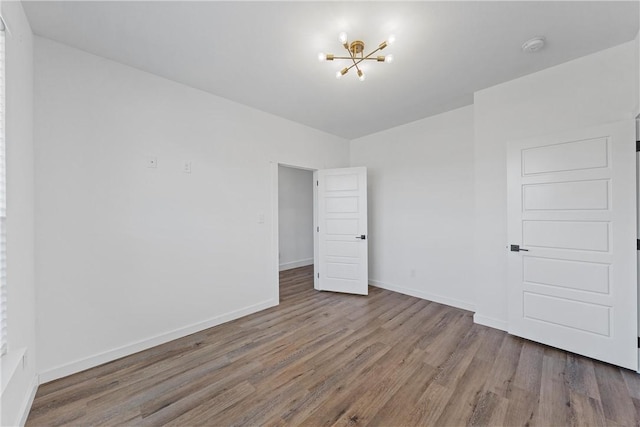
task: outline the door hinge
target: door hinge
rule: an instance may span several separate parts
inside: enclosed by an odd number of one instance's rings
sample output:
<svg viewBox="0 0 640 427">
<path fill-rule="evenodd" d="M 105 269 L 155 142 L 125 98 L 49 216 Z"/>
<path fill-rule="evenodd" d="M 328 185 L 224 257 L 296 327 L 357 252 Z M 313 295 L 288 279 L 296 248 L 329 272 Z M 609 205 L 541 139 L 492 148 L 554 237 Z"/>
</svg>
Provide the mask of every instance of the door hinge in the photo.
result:
<svg viewBox="0 0 640 427">
<path fill-rule="evenodd" d="M 640 141 L 636 141 L 636 152 L 640 152 Z"/>
<path fill-rule="evenodd" d="M 319 181 L 316 181 L 316 185 L 319 186 Z"/>
<path fill-rule="evenodd" d="M 637 239 L 637 250 L 640 251 L 640 239 Z"/>
<path fill-rule="evenodd" d="M 319 273 L 317 273 L 317 277 L 319 280 L 320 275 L 319 277 Z M 640 343 L 640 339 L 639 337 L 639 341 Z"/>
<path fill-rule="evenodd" d="M 319 232 L 319 226 L 317 227 L 317 232 Z M 639 241 L 640 242 L 640 241 Z M 640 243 L 639 244 L 640 244 Z"/>
<path fill-rule="evenodd" d="M 638 348 L 640 348 L 640 337 L 638 337 L 638 342 L 637 345 L 638 343 Z"/>
</svg>

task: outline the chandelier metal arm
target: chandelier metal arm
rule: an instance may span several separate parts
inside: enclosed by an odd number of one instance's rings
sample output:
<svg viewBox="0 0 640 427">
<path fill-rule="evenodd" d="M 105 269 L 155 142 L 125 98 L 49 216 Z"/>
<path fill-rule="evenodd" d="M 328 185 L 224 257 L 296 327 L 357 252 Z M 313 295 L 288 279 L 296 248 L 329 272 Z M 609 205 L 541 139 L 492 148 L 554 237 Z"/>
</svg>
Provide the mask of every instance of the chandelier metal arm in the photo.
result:
<svg viewBox="0 0 640 427">
<path fill-rule="evenodd" d="M 354 67 L 356 67 L 357 70 L 359 70 L 359 67 L 356 65 L 358 64 L 364 60 L 365 59 L 361 59 L 358 61 L 346 68 L 347 70 L 347 71 L 353 68 Z"/>
<path fill-rule="evenodd" d="M 371 56 L 381 50 L 379 47 L 378 48 L 374 50 L 367 55 L 365 56 L 359 61 L 357 62 L 362 62 L 364 60 L 369 59 L 373 59 L 377 60 L 377 58 L 371 58 Z"/>
<path fill-rule="evenodd" d="M 374 60 L 382 62 L 375 57 L 364 57 L 366 58 L 361 58 L 356 61 L 359 63 L 365 60 Z M 350 60 L 353 58 L 344 56 L 345 57 L 339 56 L 334 56 L 332 60 L 334 59 L 337 60 Z"/>
<path fill-rule="evenodd" d="M 346 69 L 348 70 L 355 66 L 356 70 L 359 72 L 360 70 L 358 66 L 358 63 L 362 61 L 361 60 L 357 62 L 352 51 L 348 48 L 346 42 L 345 45 L 345 49 L 349 52 L 350 58 L 353 62 L 353 65 L 352 65 Z"/>
<path fill-rule="evenodd" d="M 349 70 L 355 66 L 358 71 L 359 69 L 358 64 L 364 61 L 365 60 L 379 60 L 376 58 L 371 58 L 371 56 L 381 50 L 381 48 L 379 47 L 364 57 L 356 61 L 353 56 L 347 57 L 334 57 L 334 59 L 350 59 L 355 63 L 348 67 L 347 66 L 347 70 Z M 351 56 L 351 52 L 349 50 L 350 54 Z"/>
</svg>

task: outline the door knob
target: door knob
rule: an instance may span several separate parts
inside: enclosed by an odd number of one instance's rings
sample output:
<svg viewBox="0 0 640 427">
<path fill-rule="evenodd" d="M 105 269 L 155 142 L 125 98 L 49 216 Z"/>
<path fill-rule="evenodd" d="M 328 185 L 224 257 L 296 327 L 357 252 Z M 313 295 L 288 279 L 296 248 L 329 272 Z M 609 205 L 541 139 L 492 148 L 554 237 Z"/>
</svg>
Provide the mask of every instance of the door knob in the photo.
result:
<svg viewBox="0 0 640 427">
<path fill-rule="evenodd" d="M 512 245 L 514 244 L 510 245 L 510 251 L 514 252 L 525 251 L 530 251 L 527 249 L 520 248 L 520 246 L 518 245 Z"/>
<path fill-rule="evenodd" d="M 364 240 L 366 239 L 366 236 L 364 235 L 359 235 L 361 236 L 357 236 L 354 238 Z"/>
</svg>

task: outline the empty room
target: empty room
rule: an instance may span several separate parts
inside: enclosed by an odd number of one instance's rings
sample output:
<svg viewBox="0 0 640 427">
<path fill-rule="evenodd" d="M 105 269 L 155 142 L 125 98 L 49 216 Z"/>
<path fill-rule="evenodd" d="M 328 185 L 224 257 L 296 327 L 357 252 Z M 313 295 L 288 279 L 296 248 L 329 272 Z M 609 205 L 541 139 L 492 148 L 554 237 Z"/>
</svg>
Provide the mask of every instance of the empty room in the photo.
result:
<svg viewBox="0 0 640 427">
<path fill-rule="evenodd" d="M 177 426 L 340 425 L 419 426 L 628 426 L 640 424 L 639 307 L 640 1 L 61 1 L 1 0 L 0 5 L 0 152 L 1 426 L 173 425 Z"/>
</svg>

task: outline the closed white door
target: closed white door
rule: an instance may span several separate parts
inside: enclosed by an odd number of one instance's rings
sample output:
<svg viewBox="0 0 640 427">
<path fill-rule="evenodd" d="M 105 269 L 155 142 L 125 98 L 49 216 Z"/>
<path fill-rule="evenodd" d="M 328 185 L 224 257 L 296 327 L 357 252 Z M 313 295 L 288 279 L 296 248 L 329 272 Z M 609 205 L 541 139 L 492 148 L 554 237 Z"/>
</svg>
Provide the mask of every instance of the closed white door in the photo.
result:
<svg viewBox="0 0 640 427">
<path fill-rule="evenodd" d="M 633 121 L 628 121 L 514 142 L 508 145 L 508 235 L 509 333 L 634 370 L 638 370 L 637 330 L 636 198 L 635 183 L 635 133 Z"/>
<path fill-rule="evenodd" d="M 319 290 L 349 293 L 364 295 L 368 295 L 367 196 L 366 167 L 319 170 L 314 175 L 316 182 L 316 237 L 315 288 Z"/>
</svg>

